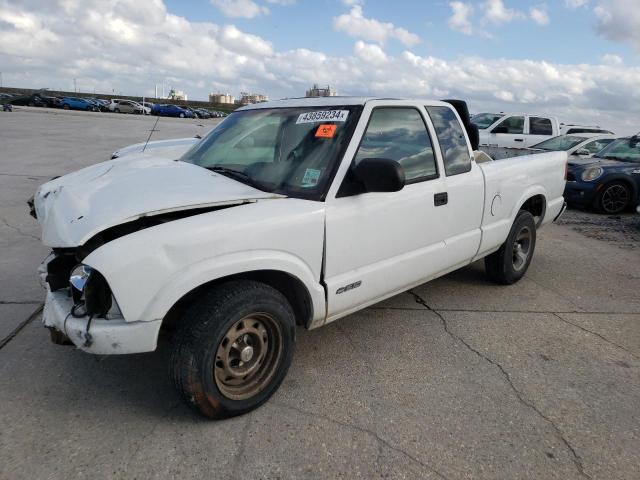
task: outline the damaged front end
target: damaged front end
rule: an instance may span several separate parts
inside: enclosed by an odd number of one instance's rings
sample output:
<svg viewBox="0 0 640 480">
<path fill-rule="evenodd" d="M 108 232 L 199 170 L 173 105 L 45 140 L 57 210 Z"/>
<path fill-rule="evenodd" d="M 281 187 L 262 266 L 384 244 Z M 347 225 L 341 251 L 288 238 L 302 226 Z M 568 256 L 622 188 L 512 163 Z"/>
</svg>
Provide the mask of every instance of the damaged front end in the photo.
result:
<svg viewBox="0 0 640 480">
<path fill-rule="evenodd" d="M 84 351 L 96 354 L 123 354 L 145 352 L 155 350 L 158 333 L 161 321 L 139 322 L 126 322 L 106 280 L 99 271 L 81 262 L 82 258 L 81 250 L 63 249 L 54 249 L 53 253 L 44 261 L 40 268 L 41 279 L 47 290 L 47 296 L 43 313 L 43 325 L 50 330 L 52 341 L 57 344 L 67 345 L 72 344 Z"/>
</svg>

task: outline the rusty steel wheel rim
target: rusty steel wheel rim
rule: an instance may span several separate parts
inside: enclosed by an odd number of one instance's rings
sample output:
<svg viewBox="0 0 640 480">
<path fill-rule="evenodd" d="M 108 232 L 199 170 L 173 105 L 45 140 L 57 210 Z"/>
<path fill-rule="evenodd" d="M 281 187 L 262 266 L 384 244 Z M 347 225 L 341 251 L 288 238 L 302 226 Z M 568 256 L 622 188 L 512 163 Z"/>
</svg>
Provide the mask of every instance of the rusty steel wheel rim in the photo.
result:
<svg viewBox="0 0 640 480">
<path fill-rule="evenodd" d="M 283 346 L 283 337 L 280 325 L 273 317 L 265 313 L 254 313 L 236 322 L 229 328 L 218 346 L 214 363 L 213 373 L 216 384 L 221 393 L 226 397 L 233 400 L 242 400 L 250 398 L 262 391 L 272 380 L 276 372 L 282 356 Z"/>
<path fill-rule="evenodd" d="M 532 236 L 531 231 L 529 227 L 524 227 L 519 232 L 513 245 L 513 253 L 512 258 L 513 266 L 516 271 L 522 270 L 526 264 L 530 252 Z"/>
</svg>

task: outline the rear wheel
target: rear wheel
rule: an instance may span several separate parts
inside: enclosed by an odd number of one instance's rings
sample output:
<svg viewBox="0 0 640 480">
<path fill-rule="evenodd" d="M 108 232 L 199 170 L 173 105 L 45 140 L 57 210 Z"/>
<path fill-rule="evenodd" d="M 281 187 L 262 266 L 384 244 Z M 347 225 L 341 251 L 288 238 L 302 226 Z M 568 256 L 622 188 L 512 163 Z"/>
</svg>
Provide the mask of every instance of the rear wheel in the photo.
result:
<svg viewBox="0 0 640 480">
<path fill-rule="evenodd" d="M 180 113 L 179 116 L 181 118 L 185 118 L 185 114 L 184 113 Z"/>
<path fill-rule="evenodd" d="M 188 309 L 177 334 L 171 362 L 174 384 L 186 402 L 201 413 L 211 418 L 220 419 L 242 414 L 253 410 L 269 399 L 277 389 L 284 378 L 292 360 L 295 338 L 295 318 L 291 306 L 282 294 L 268 285 L 253 281 L 234 281 L 217 287 L 212 293 Z"/>
<path fill-rule="evenodd" d="M 119 108 L 114 108 L 114 112 L 116 113 L 120 113 L 120 112 Z"/>
<path fill-rule="evenodd" d="M 605 186 L 595 200 L 595 206 L 596 210 L 602 213 L 613 214 L 617 214 L 626 210 L 631 203 L 632 193 L 628 185 L 622 182 L 613 182 L 606 185 Z"/>
<path fill-rule="evenodd" d="M 69 110 L 70 108 L 71 107 L 67 104 L 63 104 L 63 109 Z"/>
<path fill-rule="evenodd" d="M 522 278 L 526 272 L 532 259 L 535 248 L 536 240 L 536 225 L 533 215 L 527 211 L 520 211 L 517 216 L 505 243 L 501 246 L 499 250 L 490 255 L 485 258 L 485 270 L 490 280 L 496 283 L 506 285 L 513 284 Z"/>
</svg>

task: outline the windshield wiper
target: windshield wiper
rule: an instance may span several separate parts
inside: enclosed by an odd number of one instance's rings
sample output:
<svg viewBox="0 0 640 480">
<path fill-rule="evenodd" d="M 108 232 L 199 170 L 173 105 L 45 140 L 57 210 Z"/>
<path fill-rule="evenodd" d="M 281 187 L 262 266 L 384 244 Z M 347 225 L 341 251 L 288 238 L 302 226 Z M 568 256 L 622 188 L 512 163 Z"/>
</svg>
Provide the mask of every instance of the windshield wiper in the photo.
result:
<svg viewBox="0 0 640 480">
<path fill-rule="evenodd" d="M 249 185 L 260 190 L 266 191 L 270 192 L 271 190 L 267 189 L 264 185 L 260 183 L 244 172 L 226 167 L 222 166 L 214 166 L 210 167 L 203 167 L 209 170 L 224 175 L 233 179 Z"/>
<path fill-rule="evenodd" d="M 606 155 L 602 157 L 596 157 L 599 158 L 608 159 L 620 161 L 624 162 L 628 162 L 633 161 L 629 159 L 613 155 Z"/>
</svg>

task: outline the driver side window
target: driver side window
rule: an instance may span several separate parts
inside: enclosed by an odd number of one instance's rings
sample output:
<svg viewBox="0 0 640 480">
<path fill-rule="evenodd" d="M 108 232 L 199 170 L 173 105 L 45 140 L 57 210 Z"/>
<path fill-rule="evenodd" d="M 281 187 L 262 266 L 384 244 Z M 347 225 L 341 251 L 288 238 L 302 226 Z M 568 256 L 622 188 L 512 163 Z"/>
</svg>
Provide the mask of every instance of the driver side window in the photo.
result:
<svg viewBox="0 0 640 480">
<path fill-rule="evenodd" d="M 523 134 L 524 130 L 524 116 L 513 116 L 507 118 L 497 125 L 494 129 L 492 133 L 513 134 Z"/>
<path fill-rule="evenodd" d="M 397 161 L 404 168 L 406 182 L 410 183 L 429 179 L 437 177 L 436 165 L 431 140 L 425 124 L 419 111 L 414 108 L 383 107 L 377 108 L 373 111 L 366 131 L 363 137 L 354 161 L 356 165 L 365 158 L 384 158 Z"/>
</svg>

